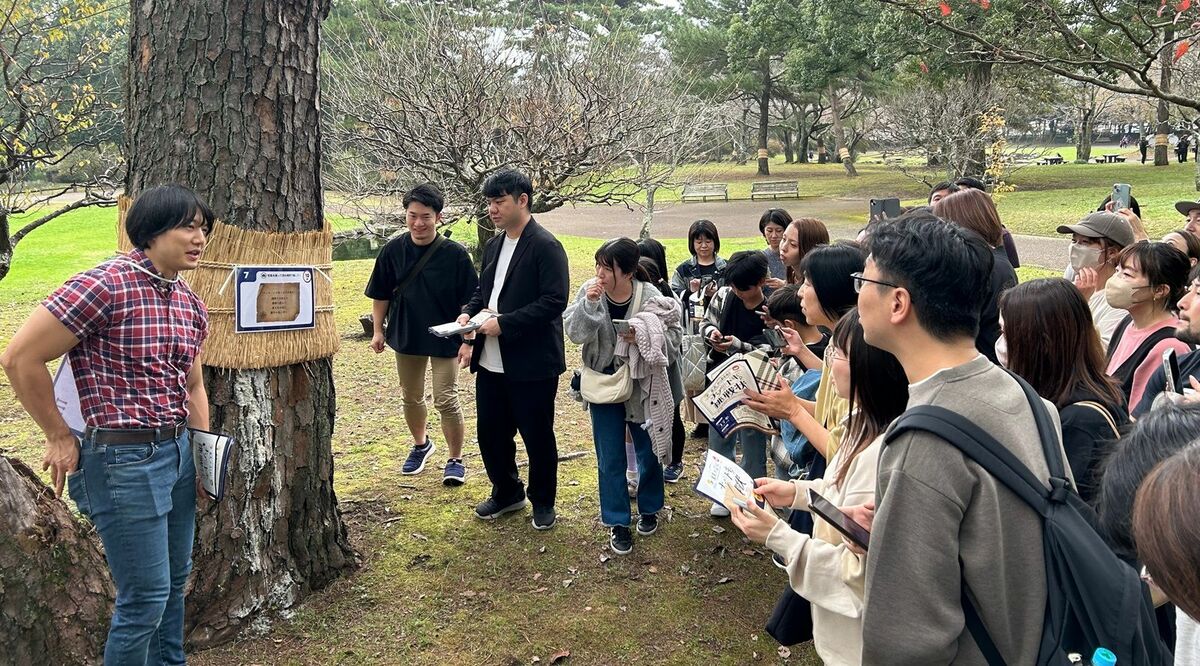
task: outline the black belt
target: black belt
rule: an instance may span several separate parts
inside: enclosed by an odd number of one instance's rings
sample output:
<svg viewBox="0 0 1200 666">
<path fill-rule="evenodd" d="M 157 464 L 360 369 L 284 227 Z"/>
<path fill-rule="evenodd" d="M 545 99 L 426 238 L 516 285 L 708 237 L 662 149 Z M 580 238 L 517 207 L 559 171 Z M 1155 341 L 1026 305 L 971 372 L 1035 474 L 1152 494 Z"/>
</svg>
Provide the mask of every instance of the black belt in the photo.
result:
<svg viewBox="0 0 1200 666">
<path fill-rule="evenodd" d="M 85 431 L 85 439 L 100 444 L 112 445 L 149 443 L 174 439 L 180 437 L 188 427 L 184 422 L 173 426 L 164 426 L 157 428 L 120 429 L 87 427 Z"/>
</svg>

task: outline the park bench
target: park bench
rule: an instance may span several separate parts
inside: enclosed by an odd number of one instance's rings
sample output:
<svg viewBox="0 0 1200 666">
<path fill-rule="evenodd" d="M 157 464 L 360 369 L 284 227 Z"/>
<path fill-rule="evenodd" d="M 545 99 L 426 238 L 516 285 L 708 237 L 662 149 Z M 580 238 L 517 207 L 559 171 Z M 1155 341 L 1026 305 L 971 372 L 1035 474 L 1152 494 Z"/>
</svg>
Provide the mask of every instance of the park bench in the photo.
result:
<svg viewBox="0 0 1200 666">
<path fill-rule="evenodd" d="M 705 202 L 711 198 L 723 200 L 727 202 L 729 199 L 727 183 L 704 183 L 685 185 L 681 198 L 682 201 L 697 200 Z"/>
<path fill-rule="evenodd" d="M 750 198 L 754 200 L 761 198 L 770 198 L 774 200 L 782 198 L 799 198 L 798 185 L 798 181 L 762 181 L 752 183 Z"/>
</svg>

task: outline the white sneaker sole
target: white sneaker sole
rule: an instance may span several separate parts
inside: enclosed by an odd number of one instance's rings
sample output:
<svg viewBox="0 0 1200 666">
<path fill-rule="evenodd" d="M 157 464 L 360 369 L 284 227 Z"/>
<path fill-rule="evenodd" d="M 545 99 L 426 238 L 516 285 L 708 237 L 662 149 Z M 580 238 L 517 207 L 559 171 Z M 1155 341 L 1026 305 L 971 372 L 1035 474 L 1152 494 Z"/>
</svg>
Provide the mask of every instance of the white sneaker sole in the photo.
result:
<svg viewBox="0 0 1200 666">
<path fill-rule="evenodd" d="M 423 471 L 427 463 L 432 456 L 435 450 L 435 446 L 431 441 L 430 449 L 426 454 L 419 467 L 412 471 L 406 472 L 401 469 L 401 475 L 416 475 Z"/>
</svg>

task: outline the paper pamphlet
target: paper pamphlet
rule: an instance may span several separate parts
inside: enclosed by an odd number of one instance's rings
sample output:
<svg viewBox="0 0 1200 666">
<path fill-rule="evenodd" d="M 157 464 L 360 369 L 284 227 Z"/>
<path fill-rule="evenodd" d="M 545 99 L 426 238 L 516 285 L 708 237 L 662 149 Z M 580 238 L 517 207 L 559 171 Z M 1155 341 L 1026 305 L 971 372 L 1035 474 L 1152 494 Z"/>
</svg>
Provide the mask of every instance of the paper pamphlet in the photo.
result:
<svg viewBox="0 0 1200 666">
<path fill-rule="evenodd" d="M 463 325 L 453 322 L 429 327 L 429 332 L 439 337 L 449 337 L 466 333 L 476 330 L 482 326 L 487 320 L 496 316 L 492 311 L 483 310 L 470 319 L 467 324 Z"/>
<path fill-rule="evenodd" d="M 196 429 L 190 429 L 196 473 L 206 494 L 213 500 L 220 500 L 225 493 L 226 473 L 234 439 L 228 436 Z"/>
<path fill-rule="evenodd" d="M 82 438 L 86 428 L 86 424 L 82 415 L 80 399 L 78 389 L 69 359 L 64 355 L 53 380 L 53 384 L 56 407 L 62 416 L 68 427 L 75 436 Z"/>
<path fill-rule="evenodd" d="M 764 506 L 764 500 L 752 494 L 755 486 L 753 479 L 732 460 L 710 449 L 707 453 L 706 459 L 699 479 L 694 488 L 699 493 L 715 502 L 723 505 L 731 511 L 737 510 L 739 501 L 743 505 L 753 497 L 758 506 Z"/>
<path fill-rule="evenodd" d="M 753 428 L 768 434 L 778 434 L 778 429 L 769 417 L 741 404 L 747 389 L 759 391 L 780 386 L 780 376 L 765 354 L 756 351 L 745 354 L 735 354 L 708 373 L 709 384 L 704 391 L 691 399 L 700 412 L 721 437 L 726 437 L 740 429 Z"/>
</svg>

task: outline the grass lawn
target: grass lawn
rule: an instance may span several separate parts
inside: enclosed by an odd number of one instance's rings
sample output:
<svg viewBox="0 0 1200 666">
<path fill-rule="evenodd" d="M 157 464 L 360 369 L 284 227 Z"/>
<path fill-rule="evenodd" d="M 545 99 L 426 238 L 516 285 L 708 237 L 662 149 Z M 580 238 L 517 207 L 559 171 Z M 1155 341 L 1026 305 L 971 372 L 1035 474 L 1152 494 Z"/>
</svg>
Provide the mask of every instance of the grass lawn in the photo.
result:
<svg viewBox="0 0 1200 666">
<path fill-rule="evenodd" d="M 471 517 L 471 507 L 488 493 L 477 450 L 467 445 L 468 485 L 456 490 L 443 489 L 434 468 L 415 478 L 397 474 L 409 444 L 399 405 L 399 387 L 390 359 L 369 352 L 356 317 L 370 308 L 362 293 L 371 260 L 338 262 L 333 272 L 342 349 L 334 359 L 339 407 L 333 443 L 337 470 L 336 489 L 356 547 L 365 557 L 362 570 L 320 592 L 288 618 L 276 620 L 268 634 L 194 656 L 194 663 L 507 664 L 549 663 L 556 651 L 570 650 L 572 664 L 767 663 L 817 664 L 807 645 L 783 658 L 761 628 L 786 580 L 761 548 L 750 546 L 730 524 L 709 519 L 706 504 L 690 489 L 705 443 L 689 440 L 687 480 L 667 489 L 668 518 L 659 534 L 639 540 L 629 557 L 609 557 L 606 532 L 599 526 L 594 453 L 561 464 L 559 494 L 560 525 L 550 533 L 534 533 L 526 515 L 485 525 Z M 1155 234 L 1176 227 L 1173 201 L 1194 196 L 1191 165 L 1154 169 L 1137 165 L 1069 165 L 1020 169 L 1011 176 L 1019 191 L 1000 198 L 1004 221 L 1016 232 L 1050 234 L 1061 220 L 1092 210 L 1114 182 L 1132 182 Z M 18 246 L 12 273 L 0 283 L 0 348 L 40 299 L 71 275 L 111 255 L 115 242 L 115 210 L 81 210 L 36 231 Z M 776 165 L 774 178 L 799 178 L 805 195 L 856 198 L 897 195 L 916 203 L 925 187 L 880 165 L 862 164 L 862 178 L 849 180 L 837 165 Z M 40 468 L 42 442 L 35 427 L 0 378 L 0 451 Z M 557 419 L 560 452 L 593 451 L 588 417 L 563 394 L 559 399 Z M 563 235 L 576 287 L 590 275 L 596 240 Z M 728 180 L 734 192 L 748 191 L 754 167 L 709 166 L 715 176 Z M 460 386 L 470 434 L 474 432 L 473 382 L 465 374 Z M 756 239 L 724 239 L 723 254 L 762 246 Z M 664 239 L 671 263 L 685 258 L 684 239 Z M 1021 280 L 1056 274 L 1044 268 L 1022 267 Z M 568 366 L 579 365 L 579 349 L 567 343 Z"/>
</svg>

